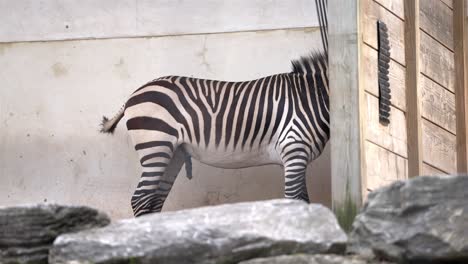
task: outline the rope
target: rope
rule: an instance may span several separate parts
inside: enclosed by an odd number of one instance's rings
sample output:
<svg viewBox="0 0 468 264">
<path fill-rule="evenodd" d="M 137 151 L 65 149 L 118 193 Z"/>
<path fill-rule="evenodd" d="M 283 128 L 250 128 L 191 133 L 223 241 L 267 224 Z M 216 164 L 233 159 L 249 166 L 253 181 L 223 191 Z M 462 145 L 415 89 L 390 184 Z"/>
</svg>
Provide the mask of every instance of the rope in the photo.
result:
<svg viewBox="0 0 468 264">
<path fill-rule="evenodd" d="M 328 0 L 315 0 L 316 6 L 317 15 L 319 22 L 320 27 L 321 37 L 323 48 L 325 55 L 328 55 L 328 25 L 327 12 L 327 8 Z"/>
</svg>

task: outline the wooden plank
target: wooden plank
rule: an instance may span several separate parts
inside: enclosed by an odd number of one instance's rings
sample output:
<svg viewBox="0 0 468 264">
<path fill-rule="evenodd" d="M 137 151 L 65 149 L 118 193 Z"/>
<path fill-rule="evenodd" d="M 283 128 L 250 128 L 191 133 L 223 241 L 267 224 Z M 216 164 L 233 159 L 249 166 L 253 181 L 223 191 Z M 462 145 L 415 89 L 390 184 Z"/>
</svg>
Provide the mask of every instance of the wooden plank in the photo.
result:
<svg viewBox="0 0 468 264">
<path fill-rule="evenodd" d="M 353 1 L 329 0 L 328 5 L 329 17 L 339 17 L 340 19 L 330 20 L 329 29 L 329 67 L 330 99 L 331 163 L 332 193 L 332 201 L 333 209 L 341 225 L 346 229 L 350 228 L 355 215 L 362 202 L 362 176 L 365 175 L 363 139 L 364 126 L 362 121 L 363 91 L 360 85 L 360 48 L 361 44 L 359 0 Z"/>
<path fill-rule="evenodd" d="M 364 67 L 363 72 L 363 81 L 365 90 L 374 95 L 379 96 L 378 76 L 378 55 L 376 50 L 367 45 L 362 45 L 362 56 L 363 60 L 362 67 Z M 406 112 L 406 107 L 405 74 L 405 68 L 395 61 L 391 60 L 389 64 L 389 81 L 391 89 L 391 101 L 392 105 Z"/>
<path fill-rule="evenodd" d="M 390 46 L 391 58 L 405 66 L 404 34 L 404 22 L 399 18 L 372 0 L 362 0 L 363 9 L 363 41 L 375 49 L 378 49 L 377 42 L 377 21 L 380 20 L 387 24 L 388 30 Z"/>
<path fill-rule="evenodd" d="M 397 180 L 403 180 L 408 178 L 408 169 L 407 171 L 408 164 L 407 160 L 393 153 L 370 142 L 366 142 L 365 146 L 366 154 L 367 176 L 367 190 L 374 190 L 385 185 L 387 185 Z"/>
<path fill-rule="evenodd" d="M 467 85 L 468 79 L 468 53 L 467 49 L 468 49 L 466 46 L 468 45 L 468 2 L 465 1 L 465 7 L 466 5 L 465 14 L 465 24 L 464 39 L 465 49 L 464 47 L 465 55 L 464 53 L 465 63 L 465 107 L 468 103 L 466 103 L 468 94 L 468 83 Z M 465 118 L 467 118 L 467 108 L 466 106 L 465 111 Z M 457 156 L 457 160 L 458 159 L 462 162 L 462 157 L 458 158 Z M 468 121 L 466 121 L 465 125 L 467 125 L 468 123 Z"/>
<path fill-rule="evenodd" d="M 406 25 L 405 38 L 406 66 L 406 82 L 407 92 L 406 97 L 407 107 L 406 118 L 408 150 L 408 176 L 412 177 L 420 175 L 422 171 L 422 149 L 421 145 L 422 141 L 421 131 L 421 104 L 419 96 L 420 92 L 419 91 L 420 86 L 419 81 L 420 63 L 419 52 L 420 40 L 419 17 L 419 0 L 415 0 L 413 1 L 405 1 L 405 21 Z"/>
<path fill-rule="evenodd" d="M 453 0 L 440 0 L 449 7 L 453 9 Z"/>
<path fill-rule="evenodd" d="M 453 53 L 448 49 L 430 37 L 430 36 L 423 32 L 421 32 L 420 37 L 420 58 L 421 62 L 420 65 L 421 71 L 433 80 L 453 92 L 455 92 L 454 89 L 454 60 Z"/>
<path fill-rule="evenodd" d="M 374 0 L 378 3 L 388 9 L 393 13 L 399 17 L 400 19 L 404 20 L 404 0 Z"/>
<path fill-rule="evenodd" d="M 422 74 L 420 75 L 421 87 L 422 116 L 429 120 L 446 129 L 454 134 L 456 133 L 456 126 L 455 103 L 455 95 L 451 92 L 434 82 Z"/>
<path fill-rule="evenodd" d="M 454 29 L 454 39 L 455 45 L 454 49 L 455 71 L 455 84 L 456 106 L 456 114 L 457 118 L 456 122 L 457 138 L 457 163 L 458 165 L 457 172 L 462 173 L 468 172 L 468 153 L 467 155 L 468 144 L 467 140 L 468 134 L 467 123 L 468 125 L 468 86 L 468 82 L 467 80 L 468 76 L 465 76 L 467 64 L 466 56 L 468 44 L 465 42 L 467 33 L 467 27 L 465 23 L 466 15 L 466 0 L 456 0 L 454 3 L 454 15 L 453 19 Z"/>
<path fill-rule="evenodd" d="M 448 132 L 426 120 L 423 120 L 422 125 L 423 156 L 423 160 L 433 166 L 449 173 L 454 173 L 457 171 L 457 167 L 456 136 Z"/>
<path fill-rule="evenodd" d="M 391 106 L 390 123 L 387 125 L 382 125 L 379 121 L 379 103 L 378 98 L 366 92 L 365 97 L 367 106 L 366 121 L 367 125 L 366 138 L 370 141 L 376 144 L 400 155 L 407 158 L 407 149 L 406 120 L 404 112 Z"/>
<path fill-rule="evenodd" d="M 447 173 L 432 166 L 424 162 L 423 167 L 422 175 L 428 176 L 437 175 L 443 175 L 447 174 Z"/>
<path fill-rule="evenodd" d="M 443 44 L 450 49 L 453 50 L 453 13 L 452 9 L 445 4 L 439 0 L 424 0 L 420 2 L 420 26 L 423 30 Z"/>
<path fill-rule="evenodd" d="M 39 1 L 35 0 L 23 0 L 19 1 L 0 1 L 0 14 L 2 25 L 0 32 L 0 42 L 35 41 L 107 38 L 138 37 L 230 32 L 293 28 L 315 27 L 319 26 L 316 14 L 314 1 L 308 0 L 269 1 L 259 0 L 206 0 L 202 1 L 184 0 L 175 1 L 161 0 L 90 0 L 80 1 L 58 0 Z"/>
</svg>

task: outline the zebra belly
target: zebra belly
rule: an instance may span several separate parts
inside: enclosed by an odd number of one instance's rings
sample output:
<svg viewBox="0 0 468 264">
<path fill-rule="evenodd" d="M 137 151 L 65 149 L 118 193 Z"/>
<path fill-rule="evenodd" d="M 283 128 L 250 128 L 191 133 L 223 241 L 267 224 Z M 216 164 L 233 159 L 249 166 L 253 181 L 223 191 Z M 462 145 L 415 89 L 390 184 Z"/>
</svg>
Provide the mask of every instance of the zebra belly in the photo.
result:
<svg viewBox="0 0 468 264">
<path fill-rule="evenodd" d="M 281 164 L 280 158 L 276 150 L 272 147 L 268 146 L 260 149 L 252 150 L 227 150 L 217 149 L 217 150 L 202 148 L 188 144 L 184 144 L 183 146 L 187 153 L 188 153 L 195 159 L 205 164 L 221 168 L 230 169 L 250 167 L 271 164 Z"/>
</svg>

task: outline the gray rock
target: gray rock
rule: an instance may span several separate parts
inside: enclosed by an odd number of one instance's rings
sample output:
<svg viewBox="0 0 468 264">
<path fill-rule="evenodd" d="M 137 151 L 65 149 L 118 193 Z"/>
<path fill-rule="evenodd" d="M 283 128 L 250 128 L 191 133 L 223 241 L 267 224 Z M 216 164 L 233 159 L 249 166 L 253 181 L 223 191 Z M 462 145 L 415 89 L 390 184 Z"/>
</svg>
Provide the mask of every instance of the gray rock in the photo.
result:
<svg viewBox="0 0 468 264">
<path fill-rule="evenodd" d="M 240 262 L 239 264 L 392 264 L 389 262 L 382 262 L 370 259 L 369 261 L 365 259 L 357 256 L 350 256 L 328 255 L 321 255 L 299 254 L 294 255 L 286 255 L 264 258 L 258 258 Z"/>
<path fill-rule="evenodd" d="M 30 206 L 4 207 L 0 207 L 0 263 L 47 263 L 48 255 L 49 250 L 55 238 L 62 233 L 74 232 L 92 228 L 105 226 L 110 223 L 109 218 L 96 210 L 86 207 L 51 205 L 32 205 Z"/>
<path fill-rule="evenodd" d="M 403 182 L 397 182 L 371 193 L 362 211 L 356 218 L 353 224 L 353 230 L 350 235 L 348 251 L 369 256 L 375 255 L 380 258 L 402 262 L 422 263 L 448 261 L 460 263 L 468 263 L 468 176 L 434 176 L 432 177 L 419 177 Z"/>
<path fill-rule="evenodd" d="M 347 238 L 330 210 L 320 205 L 309 205 L 301 201 L 287 200 L 271 200 L 269 201 L 231 204 L 165 213 L 146 215 L 139 218 L 119 221 L 101 229 L 63 235 L 57 238 L 51 251 L 49 261 L 53 263 L 64 263 L 72 261 L 98 263 L 134 262 L 139 263 L 232 263 L 251 258 L 293 253 L 343 253 Z"/>
</svg>

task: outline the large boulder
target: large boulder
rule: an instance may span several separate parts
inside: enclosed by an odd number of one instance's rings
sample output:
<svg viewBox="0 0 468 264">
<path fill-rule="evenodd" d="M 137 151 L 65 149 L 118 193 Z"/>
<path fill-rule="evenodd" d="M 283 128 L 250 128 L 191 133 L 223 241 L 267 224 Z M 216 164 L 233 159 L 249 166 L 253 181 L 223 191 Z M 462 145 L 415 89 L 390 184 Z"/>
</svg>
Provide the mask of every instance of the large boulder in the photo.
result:
<svg viewBox="0 0 468 264">
<path fill-rule="evenodd" d="M 351 256 L 327 255 L 320 255 L 298 254 L 293 255 L 286 255 L 264 258 L 258 258 L 240 262 L 239 264 L 392 264 L 389 262 L 383 262 L 372 259 L 365 259 L 358 256 Z"/>
<path fill-rule="evenodd" d="M 129 263 L 232 263 L 251 258 L 293 253 L 340 253 L 344 251 L 347 238 L 330 210 L 320 205 L 291 200 L 271 200 L 269 201 L 230 204 L 142 216 L 136 219 L 122 220 L 100 229 L 72 234 L 66 234 L 57 238 L 51 251 L 49 261 L 53 263 L 63 263 L 72 261 L 98 263 Z"/>
<path fill-rule="evenodd" d="M 351 252 L 369 256 L 374 255 L 380 258 L 402 262 L 415 262 L 422 263 L 437 262 L 468 263 L 468 176 L 433 176 L 431 177 L 419 177 L 403 182 L 396 182 L 387 187 L 382 188 L 371 193 L 362 211 L 356 218 L 353 224 L 348 250 Z"/>
<path fill-rule="evenodd" d="M 79 231 L 96 227 L 101 227 L 110 223 L 110 218 L 94 209 L 86 207 L 51 205 L 32 205 L 30 206 L 4 207 L 0 207 L 0 263 L 47 263 L 48 257 L 48 252 L 55 238 L 60 234 Z"/>
</svg>

